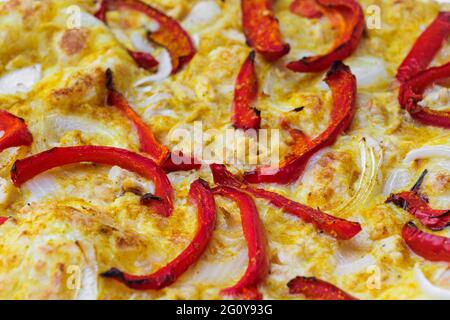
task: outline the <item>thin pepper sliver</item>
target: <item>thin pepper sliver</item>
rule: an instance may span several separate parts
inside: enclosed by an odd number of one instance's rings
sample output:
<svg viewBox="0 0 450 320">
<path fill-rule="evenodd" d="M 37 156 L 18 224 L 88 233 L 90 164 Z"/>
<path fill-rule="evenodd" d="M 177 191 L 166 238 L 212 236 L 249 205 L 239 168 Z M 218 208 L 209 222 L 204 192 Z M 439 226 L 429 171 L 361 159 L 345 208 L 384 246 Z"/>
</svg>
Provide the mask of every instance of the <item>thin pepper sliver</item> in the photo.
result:
<svg viewBox="0 0 450 320">
<path fill-rule="evenodd" d="M 417 226 L 412 222 L 407 223 L 402 230 L 402 236 L 404 240 L 407 245 L 413 252 L 422 257 L 430 261 L 439 262 L 450 262 L 450 238 L 439 236 L 432 234 L 426 233 L 417 228 Z"/>
<path fill-rule="evenodd" d="M 364 29 L 365 23 L 363 10 L 357 1 L 353 0 L 317 0 L 317 2 L 331 21 L 334 28 L 338 29 L 338 35 L 331 49 L 327 54 L 309 57 L 305 57 L 297 61 L 291 62 L 287 65 L 289 69 L 296 72 L 315 73 L 325 71 L 336 61 L 342 61 L 349 57 L 357 48 L 362 37 Z"/>
<path fill-rule="evenodd" d="M 289 53 L 290 49 L 289 45 L 283 42 L 277 19 L 275 17 L 272 0 L 241 0 L 242 16 L 243 29 L 247 40 L 248 45 L 252 47 L 268 61 L 275 61 Z"/>
<path fill-rule="evenodd" d="M 396 77 L 401 83 L 409 80 L 418 73 L 428 67 L 437 53 L 442 47 L 445 41 L 450 34 L 450 12 L 440 12 L 433 22 L 428 27 L 419 37 L 405 59 L 399 67 Z"/>
<path fill-rule="evenodd" d="M 256 109 L 253 106 L 258 96 L 258 81 L 255 69 L 255 53 L 253 50 L 247 58 L 242 66 L 236 81 L 233 104 L 232 110 L 233 114 L 232 118 L 232 122 L 235 128 L 244 130 L 253 129 L 259 129 L 261 122 L 260 112 Z"/>
<path fill-rule="evenodd" d="M 0 129 L 3 133 L 0 136 L 0 152 L 12 147 L 24 146 L 28 146 L 32 144 L 33 138 L 27 127 L 24 120 L 15 116 L 4 110 L 0 110 Z"/>
<path fill-rule="evenodd" d="M 147 154 L 159 165 L 163 164 L 168 159 L 170 152 L 168 148 L 159 143 L 148 125 L 144 123 L 140 117 L 128 103 L 124 96 L 114 88 L 112 71 L 107 68 L 106 74 L 107 104 L 115 107 L 118 109 L 132 122 L 136 129 L 139 137 L 140 145 L 140 151 Z"/>
<path fill-rule="evenodd" d="M 351 123 L 355 114 L 357 93 L 356 83 L 356 79 L 347 66 L 340 62 L 335 62 L 327 74 L 325 81 L 331 89 L 333 97 L 333 105 L 331 113 L 331 122 L 326 130 L 316 138 L 312 140 L 303 147 L 293 149 L 288 157 L 282 161 L 279 168 L 273 169 L 274 168 L 258 167 L 255 171 L 244 173 L 244 179 L 250 183 L 266 183 L 289 184 L 296 181 L 302 174 L 310 158 L 317 152 L 325 147 L 332 145 L 340 135 L 347 130 Z"/>
<path fill-rule="evenodd" d="M 297 277 L 288 282 L 289 294 L 300 294 L 304 295 L 306 299 L 315 300 L 357 300 L 356 298 L 350 295 L 342 290 L 331 284 L 322 280 L 318 279 L 314 277 Z"/>
<path fill-rule="evenodd" d="M 0 226 L 7 222 L 9 219 L 8 217 L 0 217 Z"/>
<path fill-rule="evenodd" d="M 68 147 L 56 148 L 16 161 L 11 170 L 11 177 L 16 187 L 20 187 L 26 182 L 38 175 L 51 169 L 71 164 L 86 162 L 90 162 L 121 167 L 122 168 L 136 173 L 154 182 L 156 199 L 148 204 L 159 214 L 166 217 L 171 216 L 173 209 L 173 190 L 169 180 L 165 173 L 155 162 L 148 158 L 127 150 L 109 147 L 89 146 L 83 146 L 79 147 Z"/>
<path fill-rule="evenodd" d="M 222 290 L 221 294 L 225 296 L 240 297 L 249 300 L 262 300 L 262 295 L 258 290 L 258 286 L 267 276 L 269 272 L 269 259 L 267 253 L 267 241 L 265 236 L 264 229 L 255 204 L 252 198 L 247 194 L 235 188 L 227 186 L 220 186 L 213 189 L 214 194 L 225 197 L 236 202 L 240 209 L 242 225 L 248 248 L 248 265 L 245 273 L 238 283 L 229 288 Z"/>
<path fill-rule="evenodd" d="M 335 217 L 322 212 L 318 209 L 314 209 L 289 199 L 277 193 L 254 187 L 241 180 L 230 172 L 223 165 L 213 164 L 210 167 L 216 184 L 235 187 L 258 198 L 264 199 L 273 205 L 281 209 L 285 212 L 301 219 L 307 223 L 311 223 L 320 230 L 339 240 L 347 240 L 351 239 L 355 236 L 362 230 L 360 224 Z"/>
<path fill-rule="evenodd" d="M 206 181 L 199 179 L 192 183 L 189 194 L 190 200 L 196 205 L 198 214 L 197 230 L 193 239 L 189 245 L 179 256 L 162 268 L 150 275 L 142 276 L 131 275 L 123 272 L 115 268 L 110 269 L 101 275 L 106 278 L 112 278 L 123 283 L 130 288 L 138 290 L 159 290 L 172 284 L 190 267 L 200 258 L 206 249 L 211 239 L 215 227 L 216 211 L 214 196 Z"/>
<path fill-rule="evenodd" d="M 402 107 L 407 110 L 412 117 L 423 124 L 446 128 L 450 128 L 450 111 L 440 110 L 436 110 L 420 105 L 420 102 L 423 98 L 423 94 L 426 88 L 440 81 L 450 78 L 450 63 L 438 67 L 434 67 L 420 72 L 401 85 L 399 95 L 399 102 Z"/>
<path fill-rule="evenodd" d="M 103 0 L 99 10 L 95 16 L 106 23 L 106 15 L 107 11 L 112 10 L 124 9 L 137 11 L 142 13 L 155 20 L 159 25 L 159 29 L 156 31 L 148 34 L 149 39 L 166 48 L 170 53 L 172 65 L 172 75 L 178 71 L 185 65 L 190 62 L 196 53 L 195 47 L 189 35 L 176 20 L 147 4 L 138 0 Z"/>
</svg>

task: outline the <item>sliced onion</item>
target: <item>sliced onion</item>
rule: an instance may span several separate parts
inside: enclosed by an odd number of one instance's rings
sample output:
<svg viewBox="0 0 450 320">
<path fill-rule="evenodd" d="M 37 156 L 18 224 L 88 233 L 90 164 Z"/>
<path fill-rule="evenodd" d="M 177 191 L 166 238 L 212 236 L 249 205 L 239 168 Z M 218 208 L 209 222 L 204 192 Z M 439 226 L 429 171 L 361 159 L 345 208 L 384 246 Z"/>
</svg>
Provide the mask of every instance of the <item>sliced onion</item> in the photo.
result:
<svg viewBox="0 0 450 320">
<path fill-rule="evenodd" d="M 83 250 L 83 254 L 85 255 L 86 265 L 82 272 L 81 279 L 80 287 L 76 295 L 76 300 L 96 300 L 98 295 L 98 283 L 97 279 L 98 273 L 98 265 L 96 259 L 95 251 L 93 245 L 87 245 L 82 241 L 78 241 L 78 242 Z"/>
<path fill-rule="evenodd" d="M 383 151 L 375 140 L 369 137 L 361 139 L 360 146 L 360 164 L 361 174 L 357 186 L 353 195 L 349 200 L 332 211 L 338 212 L 349 211 L 354 208 L 361 206 L 366 203 L 367 200 L 370 196 L 377 182 L 378 174 L 380 170 L 383 159 Z"/>
<path fill-rule="evenodd" d="M 411 179 L 411 175 L 410 175 L 408 170 L 404 169 L 396 169 L 391 172 L 391 173 L 384 186 L 383 191 L 383 195 L 387 197 L 396 191 L 402 190 L 403 189 L 408 186 L 409 183 Z"/>
<path fill-rule="evenodd" d="M 424 294 L 430 298 L 434 299 L 443 300 L 450 300 L 450 290 L 438 287 L 434 285 L 426 278 L 418 264 L 416 264 L 415 269 L 414 268 L 416 278 L 418 283 Z"/>
<path fill-rule="evenodd" d="M 222 31 L 222 35 L 226 38 L 230 40 L 235 41 L 241 43 L 245 43 L 246 41 L 245 35 L 241 32 L 238 31 L 234 29 L 228 29 L 230 30 L 226 30 Z"/>
<path fill-rule="evenodd" d="M 438 145 L 434 146 L 427 146 L 417 149 L 410 151 L 402 162 L 406 164 L 409 163 L 418 159 L 426 159 L 436 157 L 442 158 L 446 158 L 450 159 L 450 146 L 444 145 Z"/>
<path fill-rule="evenodd" d="M 43 198 L 47 196 L 51 196 L 58 192 L 59 187 L 54 178 L 49 174 L 43 174 L 29 181 L 24 185 L 24 189 L 29 191 L 30 195 L 27 201 L 28 203 L 37 202 Z"/>
<path fill-rule="evenodd" d="M 386 70 L 386 67 L 384 61 L 374 57 L 366 56 L 364 57 L 349 58 L 346 62 L 350 67 L 352 73 L 356 76 L 359 89 L 360 88 L 369 87 L 387 82 L 390 78 Z"/>
<path fill-rule="evenodd" d="M 136 50 L 140 51 L 141 52 L 152 53 L 156 50 L 155 49 L 147 39 L 140 32 L 134 31 L 136 32 L 131 33 L 131 41 Z"/>
<path fill-rule="evenodd" d="M 349 259 L 341 256 L 337 256 L 338 264 L 335 269 L 334 273 L 338 276 L 341 276 L 351 274 L 355 274 L 367 270 L 367 268 L 376 264 L 376 262 L 373 256 L 369 254 L 359 259 Z"/>
<path fill-rule="evenodd" d="M 188 16 L 184 19 L 183 24 L 186 27 L 190 27 L 195 26 L 204 25 L 208 23 L 221 13 L 221 8 L 217 5 L 216 1 L 210 0 L 206 1 L 202 1 L 197 3 L 192 9 Z"/>
<path fill-rule="evenodd" d="M 42 75 L 41 64 L 36 64 L 36 65 L 16 70 L 9 73 L 5 75 L 0 78 L 0 94 L 9 94 L 26 93 L 32 90 L 33 86 L 41 79 Z"/>
<path fill-rule="evenodd" d="M 158 82 L 162 81 L 166 79 L 171 75 L 172 71 L 172 67 L 171 58 L 169 53 L 166 49 L 162 49 L 162 50 L 157 60 L 159 61 L 159 67 L 157 72 L 151 76 L 145 77 L 137 81 L 134 85 L 138 87 L 149 82 Z"/>
</svg>

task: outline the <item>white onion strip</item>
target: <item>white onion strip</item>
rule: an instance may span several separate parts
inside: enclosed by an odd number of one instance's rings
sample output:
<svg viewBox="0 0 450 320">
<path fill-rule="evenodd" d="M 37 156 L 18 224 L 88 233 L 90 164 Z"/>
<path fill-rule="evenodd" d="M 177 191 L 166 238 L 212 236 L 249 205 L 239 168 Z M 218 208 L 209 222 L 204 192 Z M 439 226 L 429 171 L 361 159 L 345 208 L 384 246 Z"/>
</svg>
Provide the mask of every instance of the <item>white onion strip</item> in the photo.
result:
<svg viewBox="0 0 450 320">
<path fill-rule="evenodd" d="M 427 146 L 417 149 L 410 151 L 402 162 L 406 164 L 409 163 L 418 159 L 426 159 L 435 157 L 446 158 L 450 159 L 450 146 L 444 145 L 438 145 L 434 146 Z"/>
<path fill-rule="evenodd" d="M 420 268 L 421 267 L 417 264 L 416 263 L 415 270 L 415 275 L 418 283 L 424 294 L 428 296 L 429 298 L 441 300 L 450 300 L 450 290 L 438 287 L 432 284 L 425 276 Z"/>
</svg>

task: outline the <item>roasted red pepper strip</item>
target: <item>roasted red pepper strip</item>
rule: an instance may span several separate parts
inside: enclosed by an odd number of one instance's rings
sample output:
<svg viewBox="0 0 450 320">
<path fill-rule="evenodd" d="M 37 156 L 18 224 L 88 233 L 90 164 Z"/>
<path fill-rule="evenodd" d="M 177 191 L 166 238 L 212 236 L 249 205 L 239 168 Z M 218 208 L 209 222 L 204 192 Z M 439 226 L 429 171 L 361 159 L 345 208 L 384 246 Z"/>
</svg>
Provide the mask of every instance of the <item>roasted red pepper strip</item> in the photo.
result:
<svg viewBox="0 0 450 320">
<path fill-rule="evenodd" d="M 128 103 L 124 96 L 115 89 L 113 83 L 113 75 L 111 70 L 107 68 L 106 75 L 107 101 L 108 105 L 114 106 L 120 110 L 134 125 L 137 131 L 140 143 L 140 151 L 147 154 L 159 165 L 165 162 L 169 156 L 170 152 L 168 148 L 162 145 L 158 142 L 150 128 L 142 120 L 139 116 Z"/>
<path fill-rule="evenodd" d="M 320 55 L 311 57 L 305 57 L 298 61 L 292 62 L 286 66 L 291 70 L 297 72 L 321 72 L 326 70 L 331 66 L 333 62 L 343 60 L 347 58 L 355 51 L 358 46 L 364 30 L 364 14 L 362 9 L 358 2 L 354 0 L 316 0 L 322 7 L 324 11 L 329 17 L 333 25 L 339 29 L 339 34 L 330 52 L 324 55 Z M 339 19 L 336 14 L 340 15 Z"/>
<path fill-rule="evenodd" d="M 264 199 L 268 201 L 273 205 L 281 209 L 285 212 L 296 216 L 306 222 L 314 225 L 320 230 L 339 240 L 348 240 L 352 238 L 361 231 L 361 227 L 359 223 L 349 221 L 332 216 L 302 204 L 296 202 L 276 193 L 253 187 L 233 175 L 222 165 L 212 164 L 210 167 L 213 174 L 215 183 L 219 185 L 223 185 L 232 186 L 250 194 L 258 198 Z"/>
<path fill-rule="evenodd" d="M 83 162 L 91 162 L 108 165 L 117 166 L 136 173 L 148 179 L 153 180 L 155 187 L 155 196 L 160 199 L 154 201 L 150 204 L 158 214 L 167 217 L 171 215 L 173 210 L 173 190 L 169 180 L 163 171 L 150 159 L 135 153 L 121 149 L 108 147 L 88 146 L 83 146 L 79 147 L 75 147 L 55 148 L 21 160 L 16 161 L 11 171 L 11 177 L 16 187 L 19 187 L 32 178 L 44 172 L 57 167 Z"/>
<path fill-rule="evenodd" d="M 11 147 L 24 146 L 28 146 L 32 144 L 33 140 L 32 136 L 27 127 L 23 119 L 17 117 L 3 110 L 0 110 L 0 131 L 4 132 L 0 137 L 0 152 Z"/>
<path fill-rule="evenodd" d="M 428 199 L 420 193 L 420 188 L 428 171 L 426 169 L 418 181 L 412 189 L 411 191 L 391 195 L 386 202 L 388 203 L 392 203 L 414 215 L 425 226 L 432 230 L 437 231 L 441 230 L 450 225 L 450 210 L 439 210 L 433 209 L 429 206 Z"/>
<path fill-rule="evenodd" d="M 202 166 L 199 162 L 199 161 L 192 157 L 184 156 L 182 153 L 178 152 L 174 152 L 168 158 L 162 165 L 163 170 L 168 173 L 173 172 L 182 171 L 199 170 Z"/>
<path fill-rule="evenodd" d="M 233 114 L 232 121 L 235 128 L 244 130 L 253 129 L 259 129 L 261 122 L 260 112 L 256 109 L 253 106 L 258 96 L 258 81 L 255 69 L 255 52 L 252 51 L 244 63 L 237 78 L 235 88 L 233 104 Z"/>
<path fill-rule="evenodd" d="M 438 262 L 450 262 L 450 239 L 448 238 L 426 233 L 418 229 L 414 223 L 410 222 L 404 226 L 402 233 L 403 238 L 406 243 L 411 250 L 418 255 L 428 260 Z"/>
<path fill-rule="evenodd" d="M 198 223 L 196 234 L 194 238 L 187 248 L 176 258 L 168 264 L 151 275 L 143 276 L 136 276 L 127 274 L 115 268 L 112 269 L 102 274 L 103 277 L 112 278 L 123 283 L 130 288 L 140 290 L 159 290 L 172 284 L 192 265 L 199 259 L 206 249 L 212 237 L 215 226 L 216 212 L 216 208 L 213 194 L 206 182 L 200 179 L 192 183 L 189 195 L 192 202 L 196 205 L 198 213 Z"/>
<path fill-rule="evenodd" d="M 325 131 L 302 148 L 295 148 L 292 152 L 281 164 L 279 169 L 274 172 L 269 168 L 259 167 L 256 171 L 245 173 L 244 177 L 247 182 L 252 183 L 269 183 L 288 184 L 296 181 L 300 176 L 310 158 L 318 151 L 323 148 L 333 144 L 336 140 L 350 125 L 353 119 L 355 111 L 357 93 L 356 84 L 356 79 L 348 67 L 340 62 L 335 62 L 329 72 L 325 80 L 331 89 L 333 97 L 333 108 L 331 114 L 331 123 Z"/>
<path fill-rule="evenodd" d="M 420 36 L 415 43 L 408 55 L 399 68 L 396 77 L 401 82 L 407 81 L 421 71 L 428 67 L 437 53 L 442 47 L 445 41 L 450 34 L 450 12 L 440 12 L 436 19 L 431 24 Z"/>
<path fill-rule="evenodd" d="M 357 299 L 331 284 L 313 277 L 296 277 L 288 283 L 289 290 L 290 294 L 301 294 L 305 296 L 305 298 L 313 300 L 357 300 Z"/>
<path fill-rule="evenodd" d="M 130 55 L 140 67 L 147 70 L 151 70 L 155 68 L 155 67 L 159 65 L 159 63 L 151 54 L 144 52 L 138 52 L 130 50 L 127 50 Z"/>
<path fill-rule="evenodd" d="M 289 53 L 290 49 L 289 45 L 283 42 L 277 19 L 274 16 L 272 0 L 241 0 L 242 13 L 243 17 L 243 26 L 248 45 L 252 47 L 268 61 L 275 61 Z"/>
<path fill-rule="evenodd" d="M 123 9 L 134 10 L 142 13 L 159 23 L 159 29 L 156 31 L 148 35 L 151 40 L 167 49 L 171 55 L 172 69 L 173 74 L 178 71 L 194 57 L 196 50 L 190 37 L 177 21 L 158 10 L 138 0 L 103 0 L 100 9 L 95 16 L 106 23 L 106 12 L 110 10 L 116 10 Z"/>
<path fill-rule="evenodd" d="M 434 67 L 418 73 L 409 80 L 401 85 L 400 89 L 399 98 L 400 105 L 408 111 L 413 118 L 424 124 L 429 125 L 437 126 L 445 128 L 450 128 L 450 111 L 439 111 L 424 107 L 419 104 L 423 98 L 423 94 L 426 88 L 437 82 L 450 78 L 450 62 L 440 67 Z"/>
<path fill-rule="evenodd" d="M 322 9 L 316 0 L 294 0 L 289 7 L 291 12 L 292 12 L 303 17 L 311 19 L 315 18 L 319 18 L 323 16 Z"/>
<path fill-rule="evenodd" d="M 7 222 L 9 219 L 8 217 L 0 217 L 0 226 Z"/>
<path fill-rule="evenodd" d="M 221 294 L 226 296 L 241 297 L 251 300 L 261 300 L 262 296 L 257 289 L 259 285 L 267 276 L 269 272 L 269 260 L 267 254 L 267 243 L 263 226 L 260 220 L 256 206 L 252 198 L 248 195 L 232 187 L 224 186 L 219 186 L 213 190 L 215 194 L 225 197 L 236 202 L 240 209 L 243 230 L 248 246 L 248 265 L 245 273 L 238 283 L 231 287 L 221 291 Z"/>
</svg>

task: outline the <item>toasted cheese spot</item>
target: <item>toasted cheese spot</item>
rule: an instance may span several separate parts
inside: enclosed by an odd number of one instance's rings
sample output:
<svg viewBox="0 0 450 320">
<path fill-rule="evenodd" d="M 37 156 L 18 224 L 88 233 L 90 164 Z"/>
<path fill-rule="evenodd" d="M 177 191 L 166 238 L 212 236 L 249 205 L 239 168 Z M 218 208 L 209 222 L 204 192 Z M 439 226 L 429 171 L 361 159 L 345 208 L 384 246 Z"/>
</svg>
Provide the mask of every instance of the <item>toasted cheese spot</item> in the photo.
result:
<svg viewBox="0 0 450 320">
<path fill-rule="evenodd" d="M 70 29 L 65 31 L 60 41 L 60 45 L 63 50 L 67 55 L 71 56 L 79 53 L 86 47 L 86 43 L 88 38 L 88 32 L 84 29 Z"/>
</svg>

